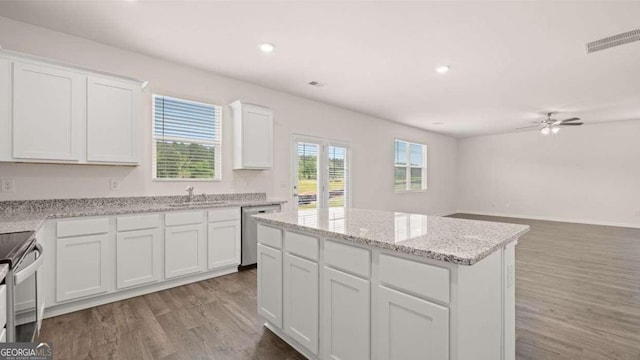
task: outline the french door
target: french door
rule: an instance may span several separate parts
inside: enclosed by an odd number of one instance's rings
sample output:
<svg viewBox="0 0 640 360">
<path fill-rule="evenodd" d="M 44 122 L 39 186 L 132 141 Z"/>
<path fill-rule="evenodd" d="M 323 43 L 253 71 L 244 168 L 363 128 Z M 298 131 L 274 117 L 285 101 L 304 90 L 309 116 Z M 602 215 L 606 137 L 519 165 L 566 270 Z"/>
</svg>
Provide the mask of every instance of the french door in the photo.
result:
<svg viewBox="0 0 640 360">
<path fill-rule="evenodd" d="M 293 135 L 292 162 L 293 206 L 300 210 L 326 208 L 344 208 L 349 207 L 350 191 L 349 161 L 350 155 L 350 147 L 348 143 L 309 136 Z"/>
</svg>

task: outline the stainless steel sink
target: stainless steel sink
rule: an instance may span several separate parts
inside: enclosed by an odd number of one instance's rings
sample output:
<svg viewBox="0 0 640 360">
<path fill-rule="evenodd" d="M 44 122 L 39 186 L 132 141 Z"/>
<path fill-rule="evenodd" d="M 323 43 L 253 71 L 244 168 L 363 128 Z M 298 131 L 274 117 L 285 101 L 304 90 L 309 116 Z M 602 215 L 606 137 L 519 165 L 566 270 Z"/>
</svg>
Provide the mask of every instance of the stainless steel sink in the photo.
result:
<svg viewBox="0 0 640 360">
<path fill-rule="evenodd" d="M 168 204 L 168 206 L 173 207 L 183 207 L 200 206 L 219 205 L 228 203 L 225 201 L 192 201 L 190 202 L 186 202 L 174 203 Z"/>
</svg>

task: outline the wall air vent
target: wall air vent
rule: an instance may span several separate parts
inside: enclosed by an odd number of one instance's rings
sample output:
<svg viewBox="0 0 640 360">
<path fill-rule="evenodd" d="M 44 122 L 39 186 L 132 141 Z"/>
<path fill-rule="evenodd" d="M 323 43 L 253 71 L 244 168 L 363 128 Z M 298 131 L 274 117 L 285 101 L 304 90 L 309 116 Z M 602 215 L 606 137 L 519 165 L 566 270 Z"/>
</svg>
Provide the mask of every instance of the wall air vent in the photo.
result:
<svg viewBox="0 0 640 360">
<path fill-rule="evenodd" d="M 640 29 L 638 29 L 622 33 L 587 43 L 586 48 L 587 54 L 599 51 L 618 46 L 636 41 L 640 41 Z"/>
<path fill-rule="evenodd" d="M 327 84 L 316 81 L 312 81 L 308 83 L 310 85 L 316 87 L 323 87 Z"/>
</svg>

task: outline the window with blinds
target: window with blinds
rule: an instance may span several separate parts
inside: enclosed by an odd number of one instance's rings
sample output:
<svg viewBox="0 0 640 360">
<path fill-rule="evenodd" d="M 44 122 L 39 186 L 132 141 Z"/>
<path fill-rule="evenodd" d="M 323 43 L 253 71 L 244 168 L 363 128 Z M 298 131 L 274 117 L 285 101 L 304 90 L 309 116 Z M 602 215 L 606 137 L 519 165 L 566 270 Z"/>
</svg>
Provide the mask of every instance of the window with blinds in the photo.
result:
<svg viewBox="0 0 640 360">
<path fill-rule="evenodd" d="M 161 180 L 221 180 L 221 107 L 219 106 L 165 96 L 153 95 L 153 178 Z"/>
<path fill-rule="evenodd" d="M 395 191 L 418 191 L 427 189 L 427 146 L 423 144 L 413 143 L 396 139 L 394 144 L 395 150 Z"/>
</svg>

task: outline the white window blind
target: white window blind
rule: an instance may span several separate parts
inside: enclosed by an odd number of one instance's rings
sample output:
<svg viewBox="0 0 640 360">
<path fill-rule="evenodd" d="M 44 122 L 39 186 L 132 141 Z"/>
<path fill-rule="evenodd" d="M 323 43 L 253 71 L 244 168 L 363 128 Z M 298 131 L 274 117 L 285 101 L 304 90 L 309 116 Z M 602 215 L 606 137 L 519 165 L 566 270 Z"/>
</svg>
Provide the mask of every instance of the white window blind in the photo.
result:
<svg viewBox="0 0 640 360">
<path fill-rule="evenodd" d="M 153 95 L 153 117 L 154 121 L 153 132 L 153 179 L 178 180 L 190 179 L 213 180 L 219 180 L 221 176 L 221 107 L 215 105 L 174 98 L 166 96 Z"/>
<path fill-rule="evenodd" d="M 427 146 L 423 144 L 413 143 L 396 139 L 394 144 L 395 152 L 395 191 L 410 191 L 423 190 L 427 189 Z"/>
</svg>

